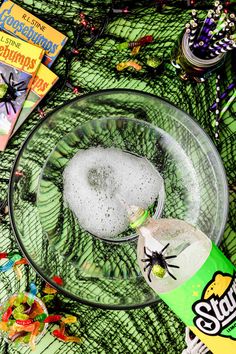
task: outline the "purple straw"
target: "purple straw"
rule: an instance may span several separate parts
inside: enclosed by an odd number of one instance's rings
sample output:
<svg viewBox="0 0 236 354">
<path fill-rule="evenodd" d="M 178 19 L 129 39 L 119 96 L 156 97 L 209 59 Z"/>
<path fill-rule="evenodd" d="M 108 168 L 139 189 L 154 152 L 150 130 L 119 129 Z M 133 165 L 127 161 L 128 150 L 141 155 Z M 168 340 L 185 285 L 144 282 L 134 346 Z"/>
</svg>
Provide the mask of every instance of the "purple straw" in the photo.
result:
<svg viewBox="0 0 236 354">
<path fill-rule="evenodd" d="M 232 82 L 226 89 L 219 97 L 220 101 L 222 101 L 228 96 L 232 89 L 236 87 L 236 82 Z M 217 104 L 215 101 L 210 108 L 210 109 L 212 112 L 216 110 Z"/>
</svg>

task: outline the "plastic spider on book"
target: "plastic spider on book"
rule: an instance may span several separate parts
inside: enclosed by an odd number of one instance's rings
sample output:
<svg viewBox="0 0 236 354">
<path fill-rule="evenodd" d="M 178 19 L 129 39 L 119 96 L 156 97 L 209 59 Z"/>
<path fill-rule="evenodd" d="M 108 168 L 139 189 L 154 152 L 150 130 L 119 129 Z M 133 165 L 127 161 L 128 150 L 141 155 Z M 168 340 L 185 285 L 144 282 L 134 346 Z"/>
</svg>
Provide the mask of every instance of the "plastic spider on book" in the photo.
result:
<svg viewBox="0 0 236 354">
<path fill-rule="evenodd" d="M 10 72 L 8 80 L 7 80 L 5 76 L 1 73 L 0 74 L 2 81 L 2 83 L 0 83 L 0 103 L 4 103 L 7 114 L 9 115 L 9 105 L 13 110 L 15 114 L 16 112 L 15 104 L 14 102 L 16 101 L 17 97 L 27 90 L 27 87 L 23 87 L 25 86 L 25 82 L 24 81 L 16 82 L 16 81 L 12 72 Z"/>
</svg>

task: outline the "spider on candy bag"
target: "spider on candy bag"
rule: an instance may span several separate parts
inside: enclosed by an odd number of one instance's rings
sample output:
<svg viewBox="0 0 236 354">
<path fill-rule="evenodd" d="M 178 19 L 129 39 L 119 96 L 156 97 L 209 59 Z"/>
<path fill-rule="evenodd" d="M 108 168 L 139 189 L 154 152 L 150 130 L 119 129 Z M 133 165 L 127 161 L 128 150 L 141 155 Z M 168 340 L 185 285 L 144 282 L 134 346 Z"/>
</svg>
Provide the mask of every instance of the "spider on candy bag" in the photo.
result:
<svg viewBox="0 0 236 354">
<path fill-rule="evenodd" d="M 176 281 L 176 277 L 169 271 L 168 267 L 177 268 L 179 268 L 179 266 L 169 264 L 165 261 L 168 259 L 176 258 L 178 256 L 174 255 L 165 257 L 163 254 L 169 245 L 169 243 L 158 253 L 157 251 L 153 251 L 151 255 L 147 253 L 146 247 L 144 247 L 144 252 L 147 257 L 147 258 L 140 260 L 143 262 L 147 262 L 147 265 L 145 265 L 144 270 L 148 269 L 148 278 L 151 283 L 151 272 L 156 276 L 162 278 L 163 278 L 166 272 Z"/>
<path fill-rule="evenodd" d="M 4 73 L 0 73 L 3 82 L 1 83 L 0 84 L 0 103 L 4 103 L 7 114 L 9 115 L 9 105 L 13 110 L 15 114 L 16 112 L 15 104 L 12 102 L 16 101 L 17 97 L 21 95 L 21 93 L 25 92 L 27 88 L 28 87 L 22 87 L 26 84 L 25 83 L 24 81 L 16 82 L 14 78 L 14 76 L 12 72 L 10 72 L 8 80 L 7 80 L 3 74 Z"/>
</svg>

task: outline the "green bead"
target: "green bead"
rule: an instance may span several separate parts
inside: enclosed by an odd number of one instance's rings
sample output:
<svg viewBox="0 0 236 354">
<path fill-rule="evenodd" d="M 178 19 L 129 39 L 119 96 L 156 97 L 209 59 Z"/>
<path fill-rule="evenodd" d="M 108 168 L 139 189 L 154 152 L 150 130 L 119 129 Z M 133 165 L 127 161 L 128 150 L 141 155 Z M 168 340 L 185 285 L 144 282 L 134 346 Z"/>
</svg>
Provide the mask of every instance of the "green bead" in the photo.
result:
<svg viewBox="0 0 236 354">
<path fill-rule="evenodd" d="M 128 42 L 124 42 L 118 45 L 118 50 L 123 50 L 128 48 Z"/>
<path fill-rule="evenodd" d="M 163 278 L 166 272 L 165 269 L 160 266 L 160 265 L 157 264 L 153 266 L 152 271 L 153 275 L 160 278 Z"/>
<path fill-rule="evenodd" d="M 38 315 L 34 318 L 34 322 L 35 321 L 43 322 L 47 316 L 45 313 L 41 313 L 43 314 Z"/>
</svg>

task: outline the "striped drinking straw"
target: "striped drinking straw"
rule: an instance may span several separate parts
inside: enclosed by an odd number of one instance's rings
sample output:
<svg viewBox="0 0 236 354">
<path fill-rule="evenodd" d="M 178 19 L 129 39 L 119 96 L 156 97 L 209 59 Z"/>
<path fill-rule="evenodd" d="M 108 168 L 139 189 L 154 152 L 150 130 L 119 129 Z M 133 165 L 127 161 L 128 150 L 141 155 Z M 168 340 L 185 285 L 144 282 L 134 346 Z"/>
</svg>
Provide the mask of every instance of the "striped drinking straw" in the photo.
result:
<svg viewBox="0 0 236 354">
<path fill-rule="evenodd" d="M 221 102 L 226 98 L 227 98 L 229 94 L 232 90 L 232 89 L 236 87 L 236 81 L 233 82 L 227 86 L 226 90 L 221 94 L 219 98 L 220 98 L 220 102 Z M 210 112 L 211 110 L 212 112 L 216 110 L 216 107 L 217 105 L 215 101 L 210 108 Z"/>
<path fill-rule="evenodd" d="M 220 113 L 220 117 L 221 119 L 224 114 L 226 112 L 236 99 L 236 91 L 234 88 L 234 91 L 232 95 L 229 99 L 225 104 L 222 109 Z"/>
<path fill-rule="evenodd" d="M 220 74 L 218 74 L 216 78 L 216 103 L 215 120 L 215 138 L 218 139 L 219 137 L 219 128 L 220 112 L 219 108 L 220 96 Z"/>
</svg>

